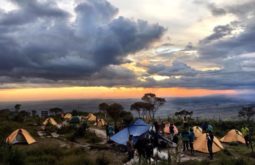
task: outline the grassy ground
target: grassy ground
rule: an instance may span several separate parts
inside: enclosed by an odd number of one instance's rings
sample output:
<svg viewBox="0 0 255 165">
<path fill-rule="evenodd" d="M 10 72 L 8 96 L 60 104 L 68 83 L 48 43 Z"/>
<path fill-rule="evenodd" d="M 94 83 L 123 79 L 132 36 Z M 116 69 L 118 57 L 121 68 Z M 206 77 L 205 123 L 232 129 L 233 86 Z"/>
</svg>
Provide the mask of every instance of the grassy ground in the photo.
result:
<svg viewBox="0 0 255 165">
<path fill-rule="evenodd" d="M 0 117 L 0 139 L 4 140 L 10 133 L 16 129 L 21 128 L 27 129 L 38 142 L 31 145 L 19 145 L 9 146 L 2 143 L 0 147 L 0 165 L 54 165 L 108 165 L 106 164 L 115 165 L 121 165 L 126 158 L 126 154 L 119 152 L 108 145 L 102 143 L 102 139 L 94 134 L 96 133 L 86 133 L 84 137 L 75 138 L 73 142 L 71 137 L 74 133 L 74 129 L 72 128 L 60 131 L 61 136 L 58 138 L 39 138 L 36 132 L 41 128 L 38 124 L 42 123 L 41 119 L 35 118 L 29 118 L 22 122 L 13 120 L 2 114 Z M 197 153 L 194 157 L 189 155 L 189 153 L 184 153 L 184 158 L 194 159 L 193 161 L 188 159 L 184 162 L 178 164 L 183 165 L 247 165 L 251 165 L 255 164 L 255 154 L 251 154 L 251 150 L 244 145 L 238 144 L 224 144 L 225 150 L 215 154 L 215 159 L 211 161 L 207 158 L 208 154 Z M 216 121 L 212 120 L 208 122 L 213 125 L 217 137 L 223 136 L 225 132 L 233 128 L 240 129 L 244 122 L 236 121 Z M 190 125 L 200 125 L 202 121 L 192 121 Z M 175 123 L 179 128 L 182 123 L 176 119 Z M 168 163 L 165 161 L 158 163 L 163 165 Z"/>
</svg>

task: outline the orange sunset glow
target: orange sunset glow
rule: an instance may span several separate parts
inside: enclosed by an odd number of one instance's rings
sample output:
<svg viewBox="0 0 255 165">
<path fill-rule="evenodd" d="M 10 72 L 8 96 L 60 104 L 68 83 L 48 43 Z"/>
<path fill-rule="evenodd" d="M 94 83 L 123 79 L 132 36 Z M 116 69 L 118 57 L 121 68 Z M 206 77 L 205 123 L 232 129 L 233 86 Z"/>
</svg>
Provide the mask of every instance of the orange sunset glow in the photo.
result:
<svg viewBox="0 0 255 165">
<path fill-rule="evenodd" d="M 176 88 L 134 88 L 116 87 L 112 88 L 104 87 L 64 87 L 62 88 L 37 88 L 15 89 L 10 89 L 0 90 L 0 95 L 1 101 L 26 101 L 31 100 L 35 101 L 40 100 L 51 100 L 74 99 L 89 99 L 100 98 L 104 99 L 106 98 L 111 99 L 122 98 L 120 99 L 131 98 L 140 98 L 144 93 L 148 93 L 150 92 L 155 93 L 159 96 L 164 97 L 194 97 L 212 95 L 218 95 L 222 94 L 227 95 L 232 95 L 236 94 L 236 90 L 220 90 L 198 89 Z"/>
</svg>

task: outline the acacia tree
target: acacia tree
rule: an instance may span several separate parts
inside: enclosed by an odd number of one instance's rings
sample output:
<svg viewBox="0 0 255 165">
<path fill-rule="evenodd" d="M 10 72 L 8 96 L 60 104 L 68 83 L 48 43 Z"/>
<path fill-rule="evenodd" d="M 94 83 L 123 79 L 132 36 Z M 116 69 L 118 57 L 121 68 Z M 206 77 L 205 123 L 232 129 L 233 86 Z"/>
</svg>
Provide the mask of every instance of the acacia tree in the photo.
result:
<svg viewBox="0 0 255 165">
<path fill-rule="evenodd" d="M 182 110 L 178 112 L 175 112 L 175 116 L 185 117 L 189 116 L 187 117 L 191 118 L 193 114 L 193 111 Z"/>
<path fill-rule="evenodd" d="M 148 112 L 150 116 L 150 113 L 154 107 L 152 104 L 144 102 L 136 102 L 134 103 L 130 106 L 130 110 L 135 111 L 138 113 L 139 118 L 141 117 L 141 113 L 145 114 L 145 113 L 147 114 Z"/>
<path fill-rule="evenodd" d="M 142 100 L 153 105 L 153 109 L 151 110 L 152 114 L 152 117 L 154 121 L 155 115 L 155 114 L 161 106 L 163 106 L 166 101 L 164 98 L 157 97 L 155 94 L 151 93 L 146 93 L 142 98 Z"/>
<path fill-rule="evenodd" d="M 16 112 L 20 112 L 19 111 L 21 108 L 21 104 L 16 104 L 14 107 Z"/>
<path fill-rule="evenodd" d="M 111 117 L 114 122 L 114 123 L 115 129 L 117 125 L 117 121 L 121 118 L 121 114 L 124 109 L 122 105 L 117 103 L 112 103 L 114 104 L 109 105 L 107 109 L 107 114 Z"/>
<path fill-rule="evenodd" d="M 243 107 L 242 110 L 239 111 L 239 117 L 244 118 L 248 123 L 255 114 L 255 111 L 253 107 Z"/>
<path fill-rule="evenodd" d="M 107 110 L 109 107 L 110 106 L 106 103 L 104 102 L 98 105 L 98 107 L 99 111 L 103 112 L 105 115 L 105 120 L 107 116 Z"/>
<path fill-rule="evenodd" d="M 50 113 L 55 115 L 56 116 L 58 114 L 60 114 L 64 111 L 60 108 L 56 107 L 49 109 Z"/>
</svg>

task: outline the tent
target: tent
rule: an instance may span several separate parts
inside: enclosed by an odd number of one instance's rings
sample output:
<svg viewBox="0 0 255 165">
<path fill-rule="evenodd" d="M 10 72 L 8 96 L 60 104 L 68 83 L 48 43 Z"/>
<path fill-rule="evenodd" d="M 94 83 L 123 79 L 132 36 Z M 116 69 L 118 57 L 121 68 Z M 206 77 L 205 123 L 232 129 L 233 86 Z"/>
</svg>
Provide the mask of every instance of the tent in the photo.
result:
<svg viewBox="0 0 255 165">
<path fill-rule="evenodd" d="M 73 124 L 79 124 L 81 120 L 80 121 L 80 117 L 76 116 L 75 116 L 71 118 L 70 123 Z"/>
<path fill-rule="evenodd" d="M 18 129 L 16 130 L 9 135 L 6 139 L 6 143 L 11 144 L 17 144 L 21 143 L 26 144 L 32 144 L 36 142 L 36 140 L 31 136 L 27 130 L 23 129 Z"/>
<path fill-rule="evenodd" d="M 87 120 L 91 122 L 95 122 L 97 118 L 94 114 L 90 113 L 89 113 L 87 117 Z"/>
<path fill-rule="evenodd" d="M 129 135 L 133 135 L 134 138 L 138 137 L 144 134 L 149 131 L 150 127 L 151 126 L 143 121 L 144 120 L 138 119 L 132 124 L 128 127 L 123 129 L 116 134 L 111 137 L 110 139 L 116 143 L 119 144 L 126 145 L 127 141 L 128 141 Z"/>
<path fill-rule="evenodd" d="M 228 131 L 226 135 L 219 140 L 222 142 L 227 142 L 225 143 L 234 142 L 239 142 L 245 144 L 245 140 L 241 132 L 235 129 L 231 129 L 233 130 Z"/>
<path fill-rule="evenodd" d="M 203 133 L 202 135 L 197 138 L 194 142 L 194 150 L 197 151 L 205 153 L 209 153 L 208 151 L 207 142 L 206 133 Z M 213 151 L 213 153 L 221 151 L 223 148 L 224 150 L 224 148 L 218 138 L 214 136 L 213 147 L 212 145 Z"/>
<path fill-rule="evenodd" d="M 70 120 L 72 118 L 72 114 L 68 113 L 64 115 L 64 119 L 66 120 Z"/>
<path fill-rule="evenodd" d="M 193 132 L 194 132 L 196 138 L 197 138 L 203 134 L 202 132 L 202 128 L 198 126 L 194 126 L 193 128 Z"/>
<path fill-rule="evenodd" d="M 53 125 L 54 126 L 58 126 L 57 122 L 52 118 L 50 117 L 51 118 L 47 118 L 43 123 L 44 127 L 45 126 L 49 124 Z"/>
<path fill-rule="evenodd" d="M 105 120 L 103 119 L 98 119 L 96 123 L 95 121 L 95 125 L 101 127 L 105 126 L 106 124 Z"/>
<path fill-rule="evenodd" d="M 168 124 L 165 124 L 164 132 L 168 134 L 170 133 L 169 127 L 170 125 L 170 123 L 166 123 Z M 178 134 L 178 130 L 176 126 L 174 124 L 174 134 Z"/>
</svg>

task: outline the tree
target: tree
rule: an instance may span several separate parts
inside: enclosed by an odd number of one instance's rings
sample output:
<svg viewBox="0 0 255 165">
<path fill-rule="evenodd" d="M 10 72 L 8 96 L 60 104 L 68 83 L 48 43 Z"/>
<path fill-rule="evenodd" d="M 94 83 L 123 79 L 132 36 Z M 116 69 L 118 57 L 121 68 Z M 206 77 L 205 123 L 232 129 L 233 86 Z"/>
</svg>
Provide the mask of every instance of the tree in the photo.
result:
<svg viewBox="0 0 255 165">
<path fill-rule="evenodd" d="M 137 102 L 133 103 L 130 107 L 131 112 L 132 111 L 136 111 L 138 114 L 139 118 L 141 117 L 141 113 L 143 113 L 143 114 L 148 112 L 150 115 L 150 113 L 154 107 L 152 104 L 144 102 Z"/>
<path fill-rule="evenodd" d="M 107 116 L 106 117 L 107 113 L 107 109 L 109 108 L 109 105 L 106 103 L 104 102 L 98 105 L 99 110 L 105 114 L 105 120 Z"/>
<path fill-rule="evenodd" d="M 62 113 L 64 111 L 60 108 L 56 107 L 49 109 L 50 113 L 55 115 L 55 116 Z"/>
<path fill-rule="evenodd" d="M 153 119 L 154 121 L 155 115 L 155 114 L 161 106 L 163 106 L 166 101 L 164 98 L 157 97 L 155 94 L 151 93 L 146 93 L 142 98 L 142 100 L 153 105 L 153 109 L 151 110 Z"/>
<path fill-rule="evenodd" d="M 178 112 L 175 112 L 175 116 L 178 116 L 185 117 L 189 116 L 190 119 L 193 114 L 193 111 L 182 110 Z"/>
<path fill-rule="evenodd" d="M 107 114 L 111 117 L 114 122 L 114 123 L 115 129 L 117 125 L 117 121 L 122 117 L 120 117 L 121 113 L 124 109 L 122 105 L 117 103 L 112 103 L 114 104 L 109 105 L 107 109 Z"/>
<path fill-rule="evenodd" d="M 126 126 L 127 126 L 132 123 L 133 119 L 133 116 L 131 112 L 123 111 L 122 110 L 120 116 Z"/>
<path fill-rule="evenodd" d="M 16 112 L 20 112 L 19 111 L 21 108 L 21 104 L 16 104 L 14 107 Z"/>
<path fill-rule="evenodd" d="M 239 117 L 244 118 L 248 123 L 255 114 L 255 111 L 253 107 L 243 107 L 242 110 L 239 111 Z"/>
</svg>

